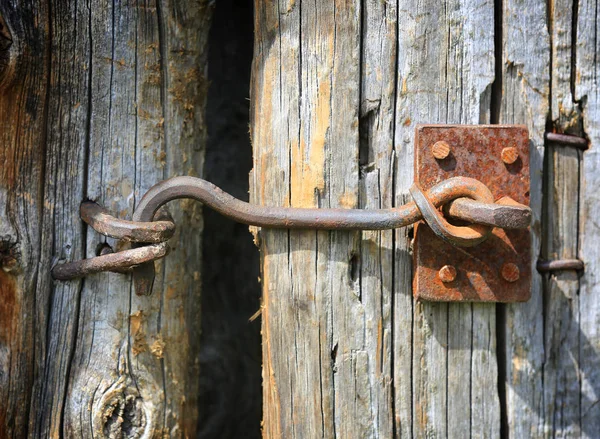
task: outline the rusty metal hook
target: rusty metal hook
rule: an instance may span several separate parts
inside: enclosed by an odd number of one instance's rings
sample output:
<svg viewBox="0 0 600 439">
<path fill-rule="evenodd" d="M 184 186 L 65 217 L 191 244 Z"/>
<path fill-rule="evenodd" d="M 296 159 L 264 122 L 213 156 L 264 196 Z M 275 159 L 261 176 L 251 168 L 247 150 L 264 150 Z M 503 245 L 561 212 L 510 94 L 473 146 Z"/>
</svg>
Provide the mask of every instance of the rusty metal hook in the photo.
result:
<svg viewBox="0 0 600 439">
<path fill-rule="evenodd" d="M 435 185 L 425 194 L 418 189 L 410 190 L 415 200 L 397 208 L 385 209 L 318 209 L 258 206 L 237 199 L 210 183 L 199 178 L 184 176 L 163 181 L 154 186 L 145 194 L 133 216 L 133 221 L 118 220 L 94 203 L 82 203 L 81 218 L 100 233 L 134 242 L 134 249 L 80 261 L 57 265 L 51 272 L 56 279 L 68 279 L 106 270 L 119 271 L 125 267 L 133 267 L 135 287 L 137 295 L 151 294 L 154 277 L 154 260 L 166 254 L 164 242 L 174 233 L 174 224 L 170 221 L 155 221 L 164 218 L 165 213 L 157 213 L 163 205 L 175 199 L 188 198 L 197 200 L 227 217 L 241 223 L 267 228 L 343 230 L 379 230 L 403 227 L 423 219 L 438 233 L 454 245 L 461 246 L 476 245 L 488 236 L 492 226 L 511 228 L 523 228 L 528 226 L 531 215 L 529 207 L 518 205 L 510 206 L 495 204 L 488 188 L 477 180 L 465 177 L 454 177 Z M 475 224 L 482 223 L 487 225 L 454 226 L 445 221 L 437 209 L 453 201 L 457 204 L 449 209 L 451 215 Z M 152 247 L 147 244 L 151 242 L 163 243 Z M 459 201 L 471 199 L 466 205 Z"/>
<path fill-rule="evenodd" d="M 449 223 L 444 219 L 440 212 L 423 192 L 417 184 L 413 184 L 409 190 L 425 221 L 434 232 L 434 233 L 447 242 L 455 246 L 470 247 L 477 245 L 487 239 L 492 230 L 492 227 L 483 225 L 475 224 L 464 226 L 456 226 Z M 493 196 L 490 190 L 481 183 L 474 179 L 474 185 L 471 197 L 479 202 L 493 204 Z"/>
<path fill-rule="evenodd" d="M 80 215 L 81 219 L 99 233 L 128 242 L 151 244 L 139 247 L 120 251 L 115 253 L 104 251 L 99 255 L 95 257 L 57 265 L 52 268 L 52 277 L 57 280 L 67 280 L 105 271 L 111 271 L 121 273 L 130 271 L 134 267 L 141 264 L 152 262 L 167 255 L 169 251 L 169 247 L 166 241 L 172 237 L 175 231 L 175 225 L 167 210 L 161 209 L 156 215 L 156 220 L 151 222 L 139 222 L 120 219 L 113 216 L 103 207 L 92 201 L 83 201 L 80 206 Z"/>
</svg>

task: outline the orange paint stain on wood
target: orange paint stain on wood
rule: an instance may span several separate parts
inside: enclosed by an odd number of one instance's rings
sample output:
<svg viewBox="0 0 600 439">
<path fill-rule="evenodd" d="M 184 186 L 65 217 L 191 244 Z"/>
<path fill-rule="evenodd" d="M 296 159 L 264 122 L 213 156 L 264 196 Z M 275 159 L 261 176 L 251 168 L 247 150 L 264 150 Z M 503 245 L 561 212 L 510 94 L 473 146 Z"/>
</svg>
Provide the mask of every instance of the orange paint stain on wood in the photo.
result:
<svg viewBox="0 0 600 439">
<path fill-rule="evenodd" d="M 297 207 L 318 207 L 316 193 L 321 192 L 325 189 L 324 169 L 325 165 L 325 152 L 327 133 L 330 126 L 331 116 L 331 84 L 328 79 L 320 82 L 317 88 L 317 97 L 314 110 L 310 120 L 310 137 L 308 145 L 302 136 L 298 148 L 292 148 L 291 186 L 292 194 L 292 206 Z"/>
<path fill-rule="evenodd" d="M 267 145 L 271 148 L 275 148 L 273 141 L 272 133 L 269 128 L 269 124 L 264 123 L 260 123 L 260 121 L 270 120 L 274 116 L 273 111 L 273 100 L 272 89 L 274 88 L 271 84 L 275 83 L 278 77 L 279 62 L 276 56 L 269 54 L 264 61 L 264 66 L 261 71 L 262 75 L 262 82 L 269 85 L 260 88 L 259 104 L 254 107 L 251 126 L 253 127 L 252 137 L 253 141 L 259 142 L 263 145 Z M 267 172 L 259 172 L 260 178 L 260 187 L 255 189 L 259 192 L 259 198 L 261 201 L 265 199 L 265 190 L 269 190 L 270 186 L 265 179 L 268 174 Z M 269 166 L 272 158 L 272 154 L 263 154 L 260 159 L 260 167 L 266 170 Z"/>
</svg>

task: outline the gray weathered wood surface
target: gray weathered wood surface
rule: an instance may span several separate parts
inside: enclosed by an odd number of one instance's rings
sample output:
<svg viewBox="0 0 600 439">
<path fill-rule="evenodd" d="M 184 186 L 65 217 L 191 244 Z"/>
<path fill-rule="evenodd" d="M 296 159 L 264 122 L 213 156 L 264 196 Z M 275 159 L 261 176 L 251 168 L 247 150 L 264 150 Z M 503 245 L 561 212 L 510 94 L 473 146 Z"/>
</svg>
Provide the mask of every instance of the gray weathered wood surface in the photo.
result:
<svg viewBox="0 0 600 439">
<path fill-rule="evenodd" d="M 494 4 L 490 1 L 428 3 L 420 5 L 407 1 L 401 3 L 399 14 L 399 48 L 395 147 L 398 152 L 396 194 L 406 194 L 413 181 L 413 146 L 415 125 L 419 123 L 454 123 L 473 124 L 490 122 L 492 84 L 494 80 Z M 499 436 L 500 413 L 499 400 L 495 389 L 497 381 L 495 304 L 475 304 L 413 303 L 410 287 L 412 258 L 405 256 L 398 261 L 396 271 L 406 276 L 395 276 L 396 286 L 406 295 L 406 303 L 396 312 L 412 314 L 412 321 L 407 317 L 396 332 L 407 335 L 396 339 L 394 344 L 395 358 L 399 357 L 407 341 L 411 340 L 412 368 L 412 436 L 417 437 L 458 437 L 467 435 L 493 437 Z M 397 239 L 398 251 L 405 255 L 409 249 L 407 239 Z M 397 369 L 395 376 L 402 376 L 404 371 Z"/>
<path fill-rule="evenodd" d="M 597 204 L 594 141 L 597 137 L 597 5 L 593 2 L 539 2 L 534 0 L 413 2 L 401 1 L 331 2 L 256 2 L 255 63 L 253 73 L 251 129 L 255 158 L 251 182 L 252 201 L 266 205 L 387 207 L 404 203 L 413 177 L 413 134 L 416 123 L 522 123 L 529 127 L 531 142 L 533 265 L 540 254 L 548 258 L 582 257 L 588 266 L 581 282 L 575 273 L 565 272 L 543 278 L 534 272 L 531 301 L 514 305 L 414 303 L 411 292 L 410 232 L 319 233 L 258 231 L 263 280 L 264 431 L 266 437 L 544 437 L 597 436 L 598 387 L 599 313 L 593 299 L 598 233 L 594 214 Z M 591 149 L 583 154 L 560 147 L 549 147 L 544 179 L 544 132 L 549 129 L 590 137 Z"/>
<path fill-rule="evenodd" d="M 539 256 L 541 241 L 542 180 L 544 133 L 549 114 L 550 84 L 550 39 L 547 25 L 548 21 L 546 3 L 533 0 L 511 0 L 503 2 L 502 17 L 502 39 L 501 70 L 502 98 L 500 104 L 499 123 L 525 123 L 530 132 L 530 160 L 531 190 L 530 204 L 533 212 L 532 227 L 533 265 Z M 510 437 L 545 437 L 543 373 L 544 359 L 543 330 L 543 304 L 542 279 L 534 269 L 531 299 L 525 304 L 499 305 L 501 320 L 499 331 L 504 340 L 504 347 L 499 351 L 504 358 L 505 378 L 500 384 L 505 392 L 506 434 Z"/>
<path fill-rule="evenodd" d="M 530 128 L 534 258 L 580 258 L 587 264 L 582 278 L 570 271 L 534 277 L 530 302 L 512 305 L 417 303 L 412 299 L 411 230 L 367 232 L 255 231 L 262 257 L 264 436 L 273 438 L 350 437 L 599 437 L 600 423 L 600 306 L 598 302 L 600 183 L 599 8 L 597 0 L 539 2 L 535 0 L 322 1 L 255 1 L 255 57 L 253 70 L 251 131 L 255 166 L 250 178 L 252 202 L 267 205 L 303 207 L 390 207 L 405 203 L 412 180 L 414 126 L 419 123 L 524 123 Z M 198 396 L 198 311 L 201 217 L 197 203 L 173 204 L 170 209 L 179 227 L 172 254 L 161 264 L 153 297 L 135 297 L 128 276 L 103 274 L 72 282 L 53 282 L 48 274 L 53 263 L 93 256 L 100 246 L 120 247 L 113 239 L 103 239 L 83 226 L 76 213 L 81 199 L 95 199 L 126 219 L 145 190 L 157 181 L 176 174 L 200 174 L 203 162 L 206 40 L 210 14 L 209 2 L 15 2 L 0 2 L 0 295 L 0 437 L 193 437 L 196 427 Z M 547 129 L 589 137 L 590 150 L 583 152 L 543 144 Z"/>
<path fill-rule="evenodd" d="M 495 305 L 413 304 L 408 231 L 351 233 L 261 231 L 258 236 L 263 259 L 264 423 L 266 437 L 391 437 L 394 432 L 403 436 L 455 436 L 470 430 L 474 435 L 499 436 L 500 413 L 497 384 Z M 251 179 L 254 201 L 266 205 L 369 207 L 403 204 L 412 180 L 412 141 L 417 122 L 462 123 L 489 122 L 494 74 L 494 42 L 493 38 L 494 10 L 491 1 L 466 5 L 448 1 L 443 7 L 402 2 L 397 5 L 372 1 L 330 5 L 257 3 L 252 132 L 256 163 Z"/>
<path fill-rule="evenodd" d="M 136 297 L 128 275 L 101 274 L 70 282 L 53 282 L 49 272 L 54 263 L 94 256 L 100 247 L 107 244 L 118 250 L 120 244 L 97 235 L 82 224 L 78 214 L 79 202 L 88 198 L 100 202 L 121 218 L 130 218 L 136 203 L 149 187 L 165 177 L 180 174 L 198 175 L 202 168 L 204 136 L 203 114 L 206 94 L 206 44 L 211 12 L 208 2 L 57 2 L 2 2 L 0 10 L 12 34 L 13 44 L 2 58 L 7 64 L 1 84 L 0 103 L 3 168 L 0 172 L 0 230 L 4 271 L 0 271 L 1 302 L 0 313 L 0 397 L 9 403 L 0 405 L 0 423 L 4 437 L 193 437 L 197 428 L 200 246 L 201 215 L 198 204 L 172 204 L 170 208 L 179 229 L 171 244 L 176 249 L 161 266 L 152 297 Z M 4 248 L 16 242 L 16 267 Z"/>
<path fill-rule="evenodd" d="M 578 365 L 580 358 L 580 340 L 579 317 L 581 313 L 579 297 L 579 275 L 576 271 L 568 270 L 545 276 L 544 323 L 544 366 L 543 370 L 545 434 L 552 434 L 558 437 L 581 437 L 581 397 Z M 579 197 L 581 150 L 549 143 L 546 148 L 544 200 L 542 256 L 546 259 L 574 259 L 578 257 Z M 572 29 L 576 12 L 573 2 L 556 2 L 550 13 L 549 29 L 552 55 L 551 62 L 551 94 L 550 109 L 554 129 L 578 136 L 584 135 L 579 104 L 573 95 L 573 34 Z M 596 435 L 589 431 L 582 436 L 592 437 Z"/>
<path fill-rule="evenodd" d="M 577 358 L 578 374 L 580 385 L 580 431 L 588 437 L 597 436 L 600 429 L 600 304 L 598 299 L 600 287 L 600 225 L 600 156 L 598 152 L 600 145 L 600 66 L 599 62 L 600 48 L 600 11 L 598 1 L 583 0 L 578 3 L 574 33 L 574 73 L 572 79 L 574 86 L 574 100 L 581 105 L 584 131 L 590 142 L 590 149 L 584 153 L 581 169 L 580 212 L 579 233 L 579 256 L 584 262 L 586 266 L 579 293 L 578 340 L 578 349 L 573 351 L 573 357 Z"/>
</svg>

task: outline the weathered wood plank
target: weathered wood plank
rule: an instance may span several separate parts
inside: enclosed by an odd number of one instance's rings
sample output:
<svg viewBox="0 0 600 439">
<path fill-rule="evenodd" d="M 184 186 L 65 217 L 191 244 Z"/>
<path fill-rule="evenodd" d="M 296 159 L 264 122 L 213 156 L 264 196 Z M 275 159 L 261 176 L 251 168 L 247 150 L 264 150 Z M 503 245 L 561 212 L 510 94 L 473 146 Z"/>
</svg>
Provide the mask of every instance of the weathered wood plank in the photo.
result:
<svg viewBox="0 0 600 439">
<path fill-rule="evenodd" d="M 545 307 L 544 311 L 545 327 L 543 385 L 544 383 L 545 434 L 566 437 L 580 436 L 580 385 L 578 377 L 579 349 L 579 284 L 578 273 L 573 270 L 549 274 L 544 284 L 545 292 Z M 580 152 L 576 149 L 547 145 L 546 150 L 547 157 L 545 202 L 544 223 L 545 248 L 543 253 L 544 259 L 572 259 L 577 257 L 579 194 L 579 166 Z"/>
<path fill-rule="evenodd" d="M 78 214 L 79 203 L 84 199 L 87 164 L 87 147 L 89 139 L 89 112 L 90 106 L 89 91 L 90 31 L 88 27 L 91 11 L 81 3 L 58 2 L 50 9 L 49 26 L 51 30 L 49 52 L 49 79 L 43 203 L 40 207 L 42 212 L 41 237 L 41 260 L 37 274 L 36 301 L 36 339 L 35 343 L 40 355 L 36 355 L 36 372 L 30 411 L 30 435 L 37 437 L 58 437 L 62 434 L 64 414 L 71 362 L 75 346 L 81 293 L 83 280 L 54 283 L 50 275 L 50 269 L 56 261 L 80 259 L 85 256 L 85 231 Z"/>
<path fill-rule="evenodd" d="M 549 111 L 550 89 L 549 79 L 550 43 L 547 21 L 547 3 L 531 0 L 509 0 L 503 3 L 502 18 L 502 96 L 499 117 L 499 123 L 521 123 L 527 125 L 530 135 L 530 160 L 531 190 L 530 205 L 533 212 L 532 229 L 533 262 L 534 268 L 540 250 L 541 234 L 542 181 L 544 132 Z M 542 380 L 544 359 L 543 336 L 543 301 L 541 277 L 534 270 L 531 299 L 526 303 L 501 306 L 506 321 L 503 329 L 505 342 L 506 398 L 507 434 L 511 437 L 541 437 L 544 433 L 544 415 L 545 411 Z"/>
<path fill-rule="evenodd" d="M 92 17 L 92 98 L 87 195 L 123 217 L 131 217 L 135 204 L 151 185 L 169 176 L 178 175 L 197 175 L 201 173 L 204 138 L 202 114 L 206 96 L 205 66 L 206 44 L 210 14 L 204 2 L 191 7 L 174 1 L 136 8 L 118 3 L 97 8 Z M 198 372 L 197 361 L 199 333 L 200 205 L 182 202 L 169 206 L 178 228 L 171 244 L 175 251 L 161 265 L 152 297 L 138 297 L 132 292 L 130 278 L 113 274 L 90 276 L 82 293 L 81 317 L 72 376 L 73 383 L 68 398 L 67 425 L 75 431 L 126 431 L 119 417 L 132 419 L 129 434 L 138 431 L 162 432 L 170 437 L 191 436 L 196 429 Z M 100 245 L 107 245 L 117 248 L 119 243 L 88 233 L 87 256 L 93 256 Z M 110 92 L 94 94 L 94 90 Z"/>
<path fill-rule="evenodd" d="M 323 3 L 291 2 L 256 2 L 256 33 L 253 77 L 251 130 L 255 157 L 251 185 L 252 197 L 257 203 L 311 207 L 356 207 L 358 200 L 358 143 L 360 72 L 360 2 Z M 263 305 L 263 342 L 264 434 L 268 437 L 368 437 L 375 435 L 368 377 L 375 368 L 374 353 L 365 350 L 365 315 L 357 273 L 348 268 L 359 253 L 359 233 L 298 231 L 288 232 L 262 230 L 259 235 L 262 261 Z"/>
<path fill-rule="evenodd" d="M 0 5 L 10 28 L 16 29 L 10 68 L 17 74 L 6 81 L 0 99 L 3 146 L 0 155 L 15 167 L 4 167 L 0 187 L 0 232 L 21 251 L 20 269 L 0 271 L 3 295 L 8 284 L 20 309 L 0 308 L 0 321 L 13 314 L 7 341 L 1 340 L 2 379 L 0 389 L 16 397 L 6 412 L 0 407 L 0 426 L 8 425 L 10 437 L 46 437 L 195 436 L 197 416 L 200 242 L 201 220 L 199 205 L 173 204 L 170 208 L 179 229 L 171 244 L 175 250 L 161 267 L 153 296 L 140 298 L 133 293 L 130 277 L 117 274 L 99 274 L 77 281 L 53 282 L 49 270 L 57 262 L 95 256 L 103 245 L 119 250 L 122 245 L 88 230 L 78 217 L 79 203 L 86 198 L 95 199 L 121 217 L 130 218 L 136 203 L 151 185 L 174 174 L 197 174 L 201 172 L 204 141 L 203 113 L 206 94 L 206 43 L 211 12 L 209 1 L 191 3 L 165 0 L 157 3 L 133 2 L 54 2 L 49 10 L 39 5 Z M 5 128 L 9 110 L 19 116 Z M 14 372 L 4 375 L 5 357 L 9 363 Z M 10 382 L 20 380 L 21 392 Z"/>
<path fill-rule="evenodd" d="M 45 114 L 48 66 L 47 60 L 48 20 L 48 9 L 35 4 L 8 1 L 0 3 L 0 164 L 0 266 L 0 402 L 0 430 L 5 438 L 21 438 L 27 435 L 28 415 L 36 362 L 43 350 L 36 344 L 34 318 L 37 303 L 35 298 L 36 272 L 40 259 L 41 200 L 44 193 L 44 156 Z"/>
<path fill-rule="evenodd" d="M 359 154 L 360 176 L 359 208 L 389 208 L 394 206 L 394 190 L 395 154 L 394 147 L 397 33 L 397 5 L 393 2 L 374 1 L 363 2 L 361 36 L 361 92 L 360 97 Z M 405 383 L 410 383 L 410 376 L 402 372 L 396 375 L 403 365 L 393 363 L 394 336 L 393 319 L 395 295 L 394 290 L 394 231 L 363 232 L 360 244 L 359 285 L 365 313 L 365 351 L 368 356 L 367 380 L 371 396 L 368 409 L 373 425 L 372 437 L 393 437 L 401 428 L 410 429 L 410 392 Z M 401 425 L 396 425 L 395 419 L 402 419 Z M 409 356 L 405 354 L 404 359 L 409 360 Z"/>
<path fill-rule="evenodd" d="M 348 5 L 308 5 L 304 3 L 256 3 L 256 32 L 252 98 L 253 114 L 251 126 L 255 160 L 251 181 L 253 201 L 262 204 L 304 206 L 355 206 L 381 206 L 404 203 L 412 177 L 412 138 L 416 122 L 451 122 L 476 123 L 489 121 L 491 89 L 494 75 L 494 39 L 484 31 L 493 27 L 493 3 L 488 1 L 471 5 L 449 2 L 444 8 L 431 4 L 367 2 L 348 12 Z M 466 428 L 475 435 L 499 435 L 499 409 L 495 352 L 495 307 L 491 305 L 452 305 L 439 305 L 419 304 L 413 328 L 413 301 L 410 287 L 411 267 L 408 232 L 363 233 L 361 242 L 355 234 L 263 231 L 258 234 L 262 257 L 265 436 L 386 437 L 393 433 L 411 436 L 464 434 Z M 398 73 L 394 72 L 396 45 L 395 38 L 398 34 Z M 358 57 L 356 37 L 362 38 L 362 56 Z M 354 88 L 360 79 L 360 101 Z M 453 392 L 451 405 L 446 404 L 450 388 Z M 387 383 L 393 376 L 394 394 Z M 338 44 L 349 45 L 337 53 Z M 357 59 L 361 59 L 361 71 L 357 72 Z M 395 85 L 400 91 L 395 103 Z"/>
<path fill-rule="evenodd" d="M 396 183 L 397 203 L 404 199 L 413 180 L 413 144 L 415 123 L 488 123 L 490 117 L 491 89 L 494 78 L 494 43 L 492 30 L 494 25 L 494 3 L 489 1 L 465 2 L 454 1 L 417 3 L 402 0 L 399 7 L 398 90 L 396 145 L 398 168 Z M 396 308 L 396 333 L 405 335 L 397 343 L 407 343 L 412 325 L 412 360 L 413 422 L 412 433 L 414 437 L 463 437 L 467 435 L 497 437 L 499 433 L 500 408 L 496 388 L 497 376 L 495 328 L 495 306 L 490 304 L 415 303 L 413 321 L 405 310 L 411 306 L 405 300 L 402 308 Z M 395 282 L 398 291 L 409 297 L 410 273 L 409 242 L 399 234 Z M 395 356 L 402 352 L 400 346 L 395 346 Z"/>
<path fill-rule="evenodd" d="M 581 287 L 579 295 L 579 362 L 581 431 L 584 436 L 591 437 L 597 436 L 600 429 L 600 368 L 600 303 L 597 298 L 600 287 L 600 250 L 598 244 L 600 237 L 600 228 L 598 221 L 600 214 L 600 202 L 598 189 L 600 185 L 600 155 L 598 151 L 600 144 L 600 87 L 598 81 L 600 74 L 600 66 L 598 59 L 600 52 L 600 8 L 597 0 L 582 0 L 577 3 L 575 70 L 573 78 L 575 93 L 574 99 L 582 104 L 584 130 L 590 141 L 590 149 L 583 154 L 583 161 L 581 169 L 581 180 L 579 252 L 585 263 L 585 272 L 581 280 Z"/>
<path fill-rule="evenodd" d="M 579 275 L 573 271 L 565 271 L 551 274 L 545 277 L 544 288 L 545 293 L 544 322 L 544 365 L 543 374 L 545 422 L 544 432 L 546 436 L 565 437 L 581 436 L 580 405 L 579 358 L 580 343 L 579 331 Z M 547 259 L 575 259 L 578 254 L 579 185 L 581 152 L 573 148 L 547 144 L 545 151 L 545 165 L 542 258 Z M 574 3 L 569 1 L 555 1 L 548 10 L 551 41 L 551 113 L 554 130 L 583 136 L 579 106 L 573 95 L 573 47 Z"/>
</svg>

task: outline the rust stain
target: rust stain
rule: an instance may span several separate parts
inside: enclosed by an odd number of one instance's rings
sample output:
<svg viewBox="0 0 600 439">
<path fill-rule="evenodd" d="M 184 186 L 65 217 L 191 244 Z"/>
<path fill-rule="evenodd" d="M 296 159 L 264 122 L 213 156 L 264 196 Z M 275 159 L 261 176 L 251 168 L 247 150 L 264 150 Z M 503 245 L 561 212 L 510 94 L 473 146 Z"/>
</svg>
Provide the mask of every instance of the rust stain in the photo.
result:
<svg viewBox="0 0 600 439">
<path fill-rule="evenodd" d="M 17 319 L 21 316 L 20 307 L 17 294 L 17 285 L 15 276 L 0 269 L 0 344 L 8 348 L 7 356 L 0 359 L 0 366 L 10 366 L 4 361 L 9 362 L 11 354 L 19 354 L 17 345 L 17 352 L 13 352 L 14 335 Z M 6 425 L 6 417 L 9 410 L 0 405 L 0 425 Z"/>
<path fill-rule="evenodd" d="M 265 190 L 269 190 L 270 185 L 268 185 L 266 179 L 268 174 L 269 164 L 273 157 L 269 150 L 275 147 L 272 136 L 271 125 L 263 122 L 272 120 L 273 114 L 273 97 L 272 92 L 273 88 L 270 84 L 276 84 L 278 76 L 278 59 L 274 56 L 270 55 L 264 60 L 263 78 L 259 82 L 267 86 L 260 86 L 260 94 L 257 94 L 258 98 L 258 102 L 253 108 L 253 120 L 251 125 L 253 129 L 252 138 L 259 142 L 260 145 L 265 145 L 267 149 L 261 154 L 259 176 L 260 174 L 260 185 L 258 188 L 254 187 L 254 191 L 259 193 L 259 202 L 262 204 L 265 200 Z"/>
<path fill-rule="evenodd" d="M 344 192 L 338 199 L 338 206 L 336 207 L 345 208 L 356 208 L 357 206 L 357 196 L 355 193 L 349 192 Z"/>
<path fill-rule="evenodd" d="M 528 229 L 508 229 L 494 228 L 489 238 L 476 246 L 457 248 L 439 239 L 429 227 L 422 222 L 415 225 L 413 290 L 416 298 L 421 300 L 444 301 L 505 302 L 526 301 L 530 298 L 531 264 L 530 233 Z M 529 206 L 529 143 L 527 129 L 523 126 L 481 125 L 474 126 L 434 125 L 421 125 L 416 129 L 415 148 L 415 180 L 423 190 L 427 190 L 441 181 L 458 176 L 474 178 L 489 187 L 495 200 L 507 197 L 525 206 Z M 500 276 L 500 269 L 505 262 L 515 264 L 522 274 L 516 282 L 509 283 Z M 439 275 L 439 270 L 450 263 L 457 269 L 455 281 L 443 283 Z M 431 147 L 441 141 L 447 142 L 450 150 L 448 157 L 441 160 L 435 158 Z M 518 159 L 512 164 L 504 164 L 501 151 L 508 146 L 518 151 Z"/>
</svg>

